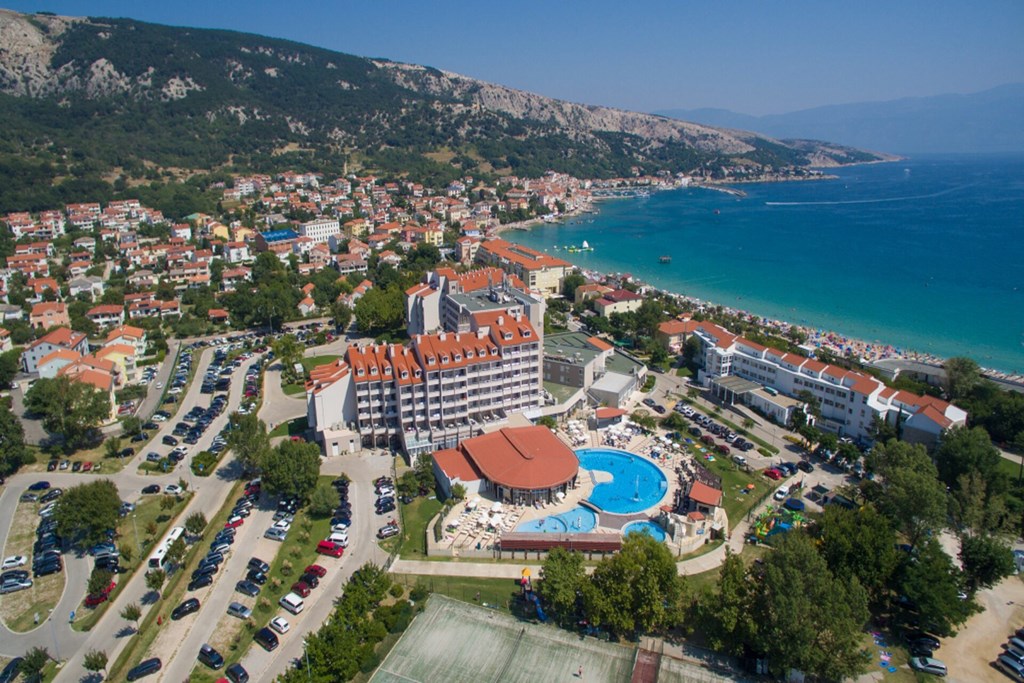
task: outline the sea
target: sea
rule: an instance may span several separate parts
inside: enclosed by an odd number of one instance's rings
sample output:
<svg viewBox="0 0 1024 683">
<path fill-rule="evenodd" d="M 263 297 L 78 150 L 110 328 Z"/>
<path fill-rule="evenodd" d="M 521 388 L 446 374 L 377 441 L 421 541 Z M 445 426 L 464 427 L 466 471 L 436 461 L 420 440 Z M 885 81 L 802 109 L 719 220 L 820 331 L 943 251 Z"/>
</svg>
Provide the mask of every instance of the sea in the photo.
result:
<svg viewBox="0 0 1024 683">
<path fill-rule="evenodd" d="M 651 193 L 650 197 L 596 202 L 597 211 L 525 231 L 509 230 L 502 237 L 565 259 L 585 269 L 608 273 L 627 273 L 660 288 L 735 309 L 943 358 L 965 354 L 985 367 L 1011 373 L 1024 374 L 1024 154 L 1005 155 L 914 156 L 894 162 L 823 169 L 837 179 L 735 185 L 747 195 L 739 198 L 714 189 L 688 188 Z M 585 241 L 594 251 L 570 253 L 565 248 Z M 671 256 L 671 263 L 660 263 L 660 256 Z"/>
</svg>

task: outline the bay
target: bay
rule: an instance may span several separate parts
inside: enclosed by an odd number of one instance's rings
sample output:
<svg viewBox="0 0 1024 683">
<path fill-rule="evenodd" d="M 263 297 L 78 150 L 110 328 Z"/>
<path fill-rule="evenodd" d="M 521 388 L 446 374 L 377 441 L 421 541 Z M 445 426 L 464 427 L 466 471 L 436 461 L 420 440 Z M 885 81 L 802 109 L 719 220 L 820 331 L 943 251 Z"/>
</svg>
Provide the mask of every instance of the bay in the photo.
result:
<svg viewBox="0 0 1024 683">
<path fill-rule="evenodd" d="M 598 202 L 599 213 L 503 234 L 505 238 L 565 259 L 590 271 L 629 273 L 660 288 L 757 314 L 942 357 L 967 354 L 985 367 L 1024 374 L 1024 154 L 974 156 L 921 156 L 890 163 L 827 169 L 836 180 L 738 185 L 748 196 L 736 197 L 711 189 L 691 188 L 653 193 L 649 198 Z M 568 253 L 565 248 L 587 241 L 594 251 Z M 671 264 L 659 264 L 660 255 L 671 255 Z"/>
</svg>

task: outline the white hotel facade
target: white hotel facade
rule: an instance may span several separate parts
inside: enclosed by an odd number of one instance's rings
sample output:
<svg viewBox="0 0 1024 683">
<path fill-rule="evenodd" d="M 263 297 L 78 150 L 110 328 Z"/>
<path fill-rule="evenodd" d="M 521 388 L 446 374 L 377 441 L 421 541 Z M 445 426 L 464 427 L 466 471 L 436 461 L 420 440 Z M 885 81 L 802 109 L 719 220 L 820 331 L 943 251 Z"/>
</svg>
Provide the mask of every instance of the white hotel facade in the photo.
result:
<svg viewBox="0 0 1024 683">
<path fill-rule="evenodd" d="M 817 398 L 820 410 L 817 427 L 863 442 L 870 441 L 871 427 L 876 417 L 891 424 L 899 423 L 904 440 L 932 445 L 940 439 L 944 430 L 966 424 L 967 413 L 954 405 L 930 396 L 922 396 L 888 387 L 878 379 L 862 373 L 847 370 L 796 354 L 788 353 L 761 345 L 729 332 L 720 326 L 705 322 L 699 324 L 694 333 L 701 341 L 703 366 L 698 375 L 699 381 L 706 386 L 717 378 L 737 376 L 793 397 L 805 390 Z"/>
</svg>

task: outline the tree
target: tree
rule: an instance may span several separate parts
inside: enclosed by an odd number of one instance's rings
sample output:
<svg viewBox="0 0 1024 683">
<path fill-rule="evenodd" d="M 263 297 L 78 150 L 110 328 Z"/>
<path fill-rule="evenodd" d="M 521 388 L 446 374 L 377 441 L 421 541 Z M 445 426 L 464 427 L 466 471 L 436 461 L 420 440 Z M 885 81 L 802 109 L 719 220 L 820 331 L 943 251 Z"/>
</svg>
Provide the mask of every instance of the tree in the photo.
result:
<svg viewBox="0 0 1024 683">
<path fill-rule="evenodd" d="M 188 533 L 194 536 L 200 536 L 209 524 L 204 514 L 200 511 L 196 511 L 188 516 L 185 521 L 185 528 Z"/>
<path fill-rule="evenodd" d="M 958 626 L 964 623 L 975 607 L 969 602 L 959 598 L 962 580 L 961 574 L 935 538 L 929 537 L 905 556 L 896 576 L 895 591 L 916 607 L 917 617 L 921 623 L 928 624 L 931 631 L 940 636 L 951 635 Z"/>
<path fill-rule="evenodd" d="M 745 565 L 741 557 L 731 552 L 726 545 L 726 558 L 720 568 L 718 582 L 715 588 L 705 590 L 699 598 L 697 612 L 700 622 L 703 626 L 710 645 L 713 649 L 733 655 L 742 655 L 751 641 L 756 630 L 756 624 L 752 621 L 750 611 L 753 594 L 753 584 L 748 578 Z"/>
<path fill-rule="evenodd" d="M 873 505 L 867 504 L 856 510 L 849 510 L 837 505 L 826 506 L 819 527 L 819 549 L 834 576 L 847 581 L 855 577 L 867 591 L 872 602 L 878 603 L 883 599 L 892 576 L 899 563 L 895 532 L 889 520 L 878 512 Z"/>
<path fill-rule="evenodd" d="M 185 542 L 182 538 L 178 538 L 169 546 L 165 555 L 166 561 L 171 565 L 176 567 L 181 565 L 187 551 L 187 546 Z"/>
<path fill-rule="evenodd" d="M 275 448 L 268 451 L 261 463 L 262 483 L 269 493 L 284 496 L 293 496 L 301 500 L 307 499 L 315 488 L 319 474 L 320 462 L 320 450 L 316 444 L 300 441 L 285 440 Z"/>
<path fill-rule="evenodd" d="M 863 626 L 870 616 L 866 592 L 856 578 L 846 581 L 834 576 L 808 536 L 799 532 L 790 532 L 782 537 L 774 552 L 766 556 L 763 573 L 752 602 L 750 618 L 758 627 L 753 639 L 754 650 L 769 654 L 773 671 L 780 675 L 793 668 L 827 680 L 840 680 L 862 673 L 866 663 L 861 644 Z"/>
<path fill-rule="evenodd" d="M 98 672 L 105 671 L 108 661 L 108 655 L 103 651 L 93 650 L 86 653 L 84 657 L 83 666 L 87 671 Z"/>
<path fill-rule="evenodd" d="M 952 495 L 952 512 L 959 525 L 974 532 L 979 532 L 999 529 L 1006 521 L 1006 497 L 1010 487 L 1009 479 L 1001 467 L 1002 457 L 983 427 L 975 427 L 970 429 L 957 427 L 947 431 L 934 455 L 940 479 L 946 484 Z"/>
<path fill-rule="evenodd" d="M 314 489 L 310 497 L 310 502 L 309 511 L 312 516 L 322 518 L 327 517 L 331 515 L 338 502 L 338 495 L 334 488 L 329 484 L 325 483 L 320 483 Z"/>
<path fill-rule="evenodd" d="M 37 681 L 42 680 L 42 672 L 46 665 L 51 659 L 47 649 L 42 647 L 34 647 L 25 653 L 19 666 L 19 671 L 28 681 Z"/>
<path fill-rule="evenodd" d="M 119 549 L 120 551 L 120 557 L 125 563 L 130 564 L 133 558 L 134 554 L 133 546 L 126 544 L 122 544 Z"/>
<path fill-rule="evenodd" d="M 407 470 L 399 477 L 396 488 L 400 495 L 416 496 L 419 488 L 419 482 L 415 470 Z"/>
<path fill-rule="evenodd" d="M 418 488 L 429 489 L 433 488 L 435 480 L 433 468 L 433 461 L 431 455 L 426 453 L 422 453 L 417 456 L 415 465 L 415 469 Z"/>
<path fill-rule="evenodd" d="M 102 479 L 69 488 L 57 501 L 54 513 L 58 532 L 62 537 L 75 540 L 85 546 L 92 545 L 105 539 L 108 530 L 116 527 L 122 502 L 117 487 L 110 479 Z"/>
<path fill-rule="evenodd" d="M 6 402 L 0 402 L 0 476 L 5 476 L 13 473 L 20 467 L 30 461 L 31 456 L 25 446 L 23 426 L 21 422 L 11 411 Z"/>
<path fill-rule="evenodd" d="M 377 287 L 372 288 L 359 298 L 355 305 L 354 313 L 357 325 L 360 331 L 372 334 L 391 332 L 397 332 L 403 328 L 405 311 L 403 292 L 395 286 L 384 289 Z"/>
<path fill-rule="evenodd" d="M 120 613 L 121 618 L 127 621 L 132 622 L 135 626 L 135 630 L 138 631 L 138 625 L 142 615 L 142 610 L 138 603 L 133 602 L 124 606 Z"/>
<path fill-rule="evenodd" d="M 90 574 L 87 584 L 87 594 L 95 595 L 100 593 L 108 587 L 113 578 L 113 573 L 105 569 L 95 568 Z"/>
<path fill-rule="evenodd" d="M 302 361 L 304 346 L 300 344 L 295 336 L 291 334 L 285 334 L 272 343 L 272 349 L 276 358 L 280 361 L 282 368 L 282 375 L 290 381 L 297 381 L 297 375 L 294 366 Z"/>
<path fill-rule="evenodd" d="M 335 327 L 339 330 L 343 330 L 347 329 L 352 320 L 353 314 L 352 310 L 344 301 L 335 301 L 331 307 L 331 312 Z"/>
<path fill-rule="evenodd" d="M 133 436 L 141 433 L 143 423 L 138 417 L 132 416 L 128 416 L 122 420 L 122 433 L 126 436 Z"/>
<path fill-rule="evenodd" d="M 596 568 L 583 593 L 587 616 L 595 625 L 603 626 L 613 633 L 631 635 L 665 629 L 679 622 L 684 591 L 682 579 L 678 574 L 673 556 L 664 544 L 645 534 L 630 534 L 624 538 L 620 552 L 601 562 Z"/>
<path fill-rule="evenodd" d="M 961 536 L 961 549 L 959 555 L 962 565 L 967 588 L 972 593 L 979 589 L 992 587 L 1004 578 L 1014 573 L 1016 567 L 1012 551 L 1005 543 L 996 537 L 985 535 Z"/>
<path fill-rule="evenodd" d="M 583 275 L 577 272 L 572 272 L 564 275 L 562 282 L 562 293 L 565 298 L 571 301 L 575 301 L 575 291 L 577 287 L 586 284 L 587 280 Z"/>
<path fill-rule="evenodd" d="M 972 359 L 965 357 L 954 357 L 947 360 L 944 366 L 946 377 L 944 388 L 950 400 L 954 402 L 967 397 L 979 383 L 982 377 L 978 364 Z"/>
<path fill-rule="evenodd" d="M 943 528 L 946 518 L 947 506 L 945 488 L 938 479 L 935 466 L 922 445 L 914 445 L 894 440 L 884 444 L 876 444 L 869 458 L 871 468 L 883 476 L 880 498 L 875 502 L 879 510 L 895 524 L 896 528 L 907 536 L 911 546 L 915 546 L 927 532 Z"/>
<path fill-rule="evenodd" d="M 10 387 L 12 382 L 20 370 L 20 365 L 21 349 L 12 349 L 0 354 L 0 388 L 6 389 Z"/>
<path fill-rule="evenodd" d="M 541 569 L 541 579 L 537 589 L 551 613 L 555 616 L 558 623 L 564 626 L 573 622 L 583 587 L 587 581 L 582 553 L 554 547 L 545 560 Z"/>
<path fill-rule="evenodd" d="M 119 457 L 121 449 L 121 440 L 117 437 L 109 437 L 104 443 L 104 454 L 106 458 L 115 458 Z"/>
<path fill-rule="evenodd" d="M 60 435 L 69 448 L 75 448 L 93 439 L 93 431 L 100 423 L 109 418 L 111 406 L 109 395 L 83 382 L 73 381 L 65 376 L 54 378 L 43 378 L 36 381 L 25 397 L 25 406 L 30 413 L 42 416 L 44 428 L 50 433 Z"/>
<path fill-rule="evenodd" d="M 257 471 L 264 456 L 270 449 L 270 442 L 265 423 L 257 417 L 255 413 L 240 415 L 236 413 L 231 418 L 232 428 L 228 434 L 228 444 L 244 471 L 249 472 Z"/>
<path fill-rule="evenodd" d="M 451 495 L 452 499 L 457 501 L 465 499 L 467 493 L 466 488 L 463 484 L 459 483 L 454 483 L 451 488 Z"/>
<path fill-rule="evenodd" d="M 166 573 L 161 569 L 155 569 L 157 570 L 148 571 L 145 576 L 146 588 L 158 594 L 166 579 Z"/>
</svg>

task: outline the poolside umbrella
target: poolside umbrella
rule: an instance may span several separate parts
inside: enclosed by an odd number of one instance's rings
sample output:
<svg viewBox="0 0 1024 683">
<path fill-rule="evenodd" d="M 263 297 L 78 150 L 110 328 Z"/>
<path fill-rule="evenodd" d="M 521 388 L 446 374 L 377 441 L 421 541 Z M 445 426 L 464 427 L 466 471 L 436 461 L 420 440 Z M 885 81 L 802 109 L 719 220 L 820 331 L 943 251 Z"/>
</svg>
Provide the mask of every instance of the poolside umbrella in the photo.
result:
<svg viewBox="0 0 1024 683">
<path fill-rule="evenodd" d="M 565 493 L 562 491 L 557 491 L 554 496 L 560 500 L 561 500 L 565 498 Z"/>
<path fill-rule="evenodd" d="M 530 568 L 524 568 L 522 571 L 522 575 L 523 577 L 527 577 L 531 576 L 531 572 Z"/>
</svg>

